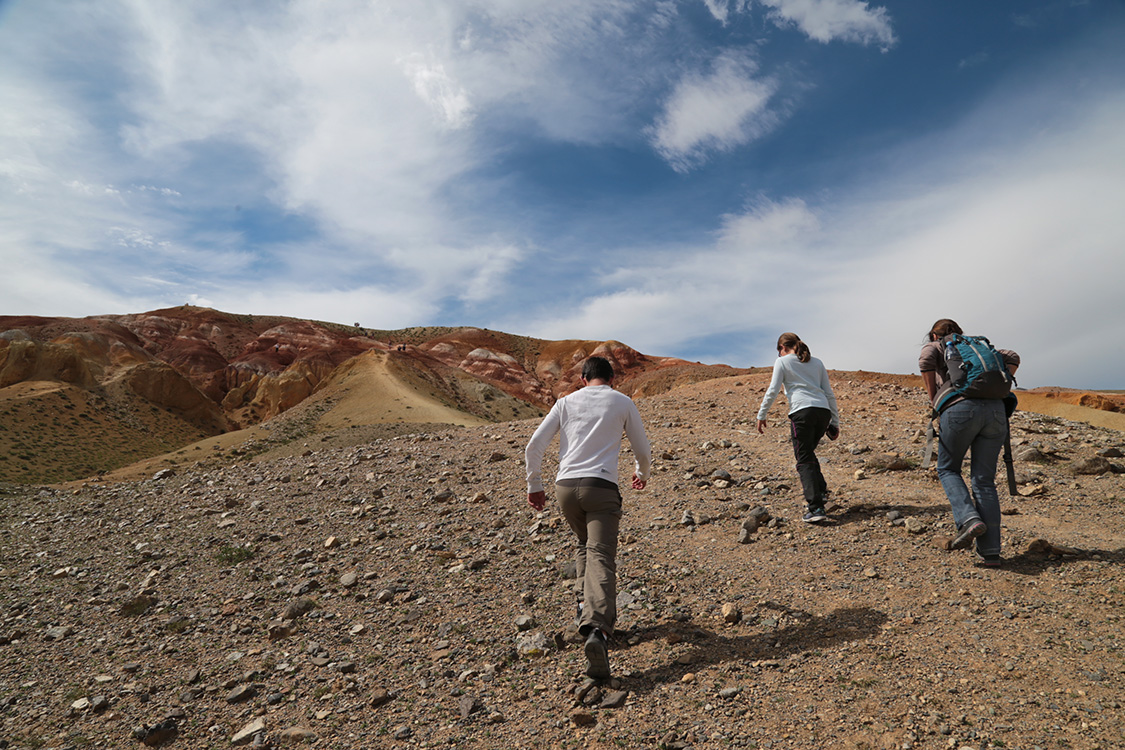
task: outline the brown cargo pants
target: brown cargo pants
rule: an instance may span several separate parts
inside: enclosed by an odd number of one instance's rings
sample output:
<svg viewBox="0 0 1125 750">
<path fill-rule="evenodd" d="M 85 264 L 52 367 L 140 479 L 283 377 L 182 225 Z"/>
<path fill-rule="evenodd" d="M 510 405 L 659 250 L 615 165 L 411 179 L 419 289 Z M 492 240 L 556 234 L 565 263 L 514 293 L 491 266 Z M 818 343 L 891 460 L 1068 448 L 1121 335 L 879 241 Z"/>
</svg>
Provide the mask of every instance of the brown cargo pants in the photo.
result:
<svg viewBox="0 0 1125 750">
<path fill-rule="evenodd" d="M 612 636 L 616 619 L 616 557 L 619 524 L 622 513 L 622 498 L 617 485 L 601 478 L 561 479 L 556 484 L 556 494 L 566 521 L 577 537 L 575 593 L 584 604 L 579 618 L 579 632 L 585 635 L 595 626 L 608 636 Z"/>
</svg>

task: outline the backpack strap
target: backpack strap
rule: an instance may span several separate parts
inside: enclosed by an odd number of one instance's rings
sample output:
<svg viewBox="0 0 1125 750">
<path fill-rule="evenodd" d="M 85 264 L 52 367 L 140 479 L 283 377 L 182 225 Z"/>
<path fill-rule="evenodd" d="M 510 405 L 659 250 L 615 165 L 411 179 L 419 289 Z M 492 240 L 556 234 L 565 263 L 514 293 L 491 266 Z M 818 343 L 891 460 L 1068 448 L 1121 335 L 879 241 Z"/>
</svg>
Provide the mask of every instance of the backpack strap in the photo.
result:
<svg viewBox="0 0 1125 750">
<path fill-rule="evenodd" d="M 1006 431 L 1003 457 L 1006 467 L 1007 479 L 1009 495 L 1013 497 L 1017 496 L 1018 492 L 1015 475 L 1011 443 L 1011 438 L 1010 417 L 1017 407 L 1018 403 L 1017 397 L 1013 394 L 1009 394 L 1004 400 L 1006 423 Z"/>
<path fill-rule="evenodd" d="M 926 432 L 926 441 L 924 451 L 923 461 L 921 467 L 924 469 L 929 468 L 933 453 L 933 445 L 936 432 L 934 422 L 935 410 L 928 422 Z"/>
</svg>

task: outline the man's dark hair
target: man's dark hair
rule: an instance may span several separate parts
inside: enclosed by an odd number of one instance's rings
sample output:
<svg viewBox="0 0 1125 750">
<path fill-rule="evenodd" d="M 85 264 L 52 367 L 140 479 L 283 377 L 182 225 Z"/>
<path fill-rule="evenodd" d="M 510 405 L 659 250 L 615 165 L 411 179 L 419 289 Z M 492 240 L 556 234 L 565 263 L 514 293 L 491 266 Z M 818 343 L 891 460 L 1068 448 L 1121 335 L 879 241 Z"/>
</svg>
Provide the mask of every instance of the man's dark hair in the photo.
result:
<svg viewBox="0 0 1125 750">
<path fill-rule="evenodd" d="M 612 366 L 608 360 L 602 357 L 596 356 L 592 356 L 587 359 L 583 365 L 582 374 L 583 379 L 588 381 L 598 379 L 609 381 L 614 378 L 614 372 Z"/>
</svg>

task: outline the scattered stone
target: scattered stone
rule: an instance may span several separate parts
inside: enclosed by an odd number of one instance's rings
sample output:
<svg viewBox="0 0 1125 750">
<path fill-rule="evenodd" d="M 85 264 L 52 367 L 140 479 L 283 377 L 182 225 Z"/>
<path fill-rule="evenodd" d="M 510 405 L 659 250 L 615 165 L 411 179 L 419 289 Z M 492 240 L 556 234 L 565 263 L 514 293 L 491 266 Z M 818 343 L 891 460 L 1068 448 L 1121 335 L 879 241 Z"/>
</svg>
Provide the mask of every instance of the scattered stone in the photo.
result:
<svg viewBox="0 0 1125 750">
<path fill-rule="evenodd" d="M 278 735 L 278 740 L 280 744 L 293 744 L 312 743 L 317 740 L 317 736 L 315 732 L 308 728 L 300 726 L 294 726 L 281 731 Z"/>
<path fill-rule="evenodd" d="M 390 693 L 386 689 L 378 688 L 373 690 L 368 700 L 368 705 L 373 708 L 377 708 L 389 702 L 392 697 Z"/>
<path fill-rule="evenodd" d="M 242 745 L 247 744 L 253 740 L 254 736 L 264 731 L 266 727 L 265 718 L 256 718 L 243 726 L 240 730 L 231 737 L 230 742 L 233 745 Z"/>
<path fill-rule="evenodd" d="M 912 534 L 920 534 L 925 531 L 926 527 L 923 521 L 916 517 L 911 516 L 911 517 L 906 518 L 904 524 L 908 532 Z"/>
<path fill-rule="evenodd" d="M 1106 458 L 1099 456 L 1095 456 L 1089 458 L 1077 461 L 1070 465 L 1071 472 L 1077 475 L 1101 475 L 1113 472 L 1112 464 Z"/>
<path fill-rule="evenodd" d="M 1085 551 L 1075 548 L 1057 546 L 1042 538 L 1038 538 L 1031 541 L 1028 545 L 1027 549 L 1028 553 L 1037 554 L 1049 555 L 1061 557 L 1064 556 L 1081 556 Z"/>
<path fill-rule="evenodd" d="M 622 707 L 625 704 L 629 694 L 628 691 L 622 690 L 608 692 L 598 706 L 601 709 L 614 709 Z"/>
<path fill-rule="evenodd" d="M 295 620 L 307 613 L 317 608 L 318 605 L 313 600 L 306 598 L 298 598 L 287 605 L 282 615 L 282 619 L 289 620 Z"/>
<path fill-rule="evenodd" d="M 44 634 L 44 640 L 63 640 L 73 634 L 74 630 L 71 626 L 54 626 L 47 629 Z"/>
<path fill-rule="evenodd" d="M 860 480 L 866 479 L 867 475 L 863 468 L 856 470 L 853 475 L 855 480 L 859 481 Z"/>
<path fill-rule="evenodd" d="M 1120 458 L 1125 457 L 1125 454 L 1118 447 L 1109 447 L 1097 451 L 1097 455 L 1104 458 Z"/>
<path fill-rule="evenodd" d="M 891 454 L 877 454 L 866 459 L 864 463 L 864 470 L 872 473 L 878 473 L 909 470 L 911 467 L 910 463 L 902 457 Z"/>
<path fill-rule="evenodd" d="M 287 638 L 297 633 L 298 629 L 294 620 L 288 619 L 275 619 L 267 623 L 267 632 L 268 638 L 271 642 Z"/>
<path fill-rule="evenodd" d="M 469 694 L 461 695 L 458 701 L 458 710 L 462 720 L 468 719 L 471 714 L 481 710 L 482 704 L 478 698 Z"/>
<path fill-rule="evenodd" d="M 232 704 L 239 703 L 250 699 L 257 695 L 257 689 L 252 685 L 242 685 L 235 688 L 226 696 L 226 702 Z"/>
<path fill-rule="evenodd" d="M 740 693 L 740 689 L 735 687 L 728 687 L 730 688 L 725 688 L 719 691 L 719 697 L 726 699 L 730 699 L 736 697 Z"/>
<path fill-rule="evenodd" d="M 413 733 L 411 727 L 408 725 L 400 725 L 393 730 L 393 735 L 394 739 L 401 740 L 407 739 L 411 737 Z"/>
<path fill-rule="evenodd" d="M 1015 452 L 1014 458 L 1020 461 L 1034 463 L 1044 463 L 1048 461 L 1049 457 L 1034 446 L 1028 446 Z"/>
<path fill-rule="evenodd" d="M 536 626 L 536 622 L 534 617 L 527 615 L 522 615 L 517 617 L 515 623 L 518 630 L 522 632 L 530 630 Z"/>
<path fill-rule="evenodd" d="M 516 641 L 516 648 L 519 655 L 525 657 L 535 657 L 544 656 L 552 650 L 552 642 L 544 635 L 542 631 L 535 631 L 519 636 Z"/>
<path fill-rule="evenodd" d="M 578 710 L 572 712 L 570 715 L 570 719 L 574 726 L 584 728 L 596 725 L 597 719 L 594 714 L 587 711 Z"/>
<path fill-rule="evenodd" d="M 742 617 L 742 611 L 738 606 L 732 603 L 724 603 L 721 609 L 722 618 L 725 623 L 730 624 L 735 624 L 741 621 Z"/>
<path fill-rule="evenodd" d="M 340 576 L 339 581 L 340 585 L 345 588 L 352 588 L 358 583 L 359 577 L 357 573 L 353 571 L 350 571 Z"/>
<path fill-rule="evenodd" d="M 151 726 L 139 725 L 132 730 L 133 737 L 149 747 L 156 747 L 168 742 L 177 736 L 178 730 L 177 721 L 171 717 Z"/>
<path fill-rule="evenodd" d="M 153 481 L 163 481 L 175 477 L 176 473 L 174 469 L 166 468 L 158 471 L 152 477 Z"/>
</svg>

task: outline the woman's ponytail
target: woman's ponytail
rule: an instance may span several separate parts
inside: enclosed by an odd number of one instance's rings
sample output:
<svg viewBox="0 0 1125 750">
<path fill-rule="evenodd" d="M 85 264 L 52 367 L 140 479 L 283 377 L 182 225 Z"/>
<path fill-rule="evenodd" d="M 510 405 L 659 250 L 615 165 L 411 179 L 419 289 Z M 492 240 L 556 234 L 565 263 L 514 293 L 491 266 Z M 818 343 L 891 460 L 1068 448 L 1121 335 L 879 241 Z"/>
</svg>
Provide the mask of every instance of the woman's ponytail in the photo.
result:
<svg viewBox="0 0 1125 750">
<path fill-rule="evenodd" d="M 777 346 L 779 350 L 783 347 L 793 349 L 800 362 L 805 363 L 809 362 L 811 356 L 811 352 L 808 346 L 794 333 L 786 332 L 779 337 Z"/>
</svg>

